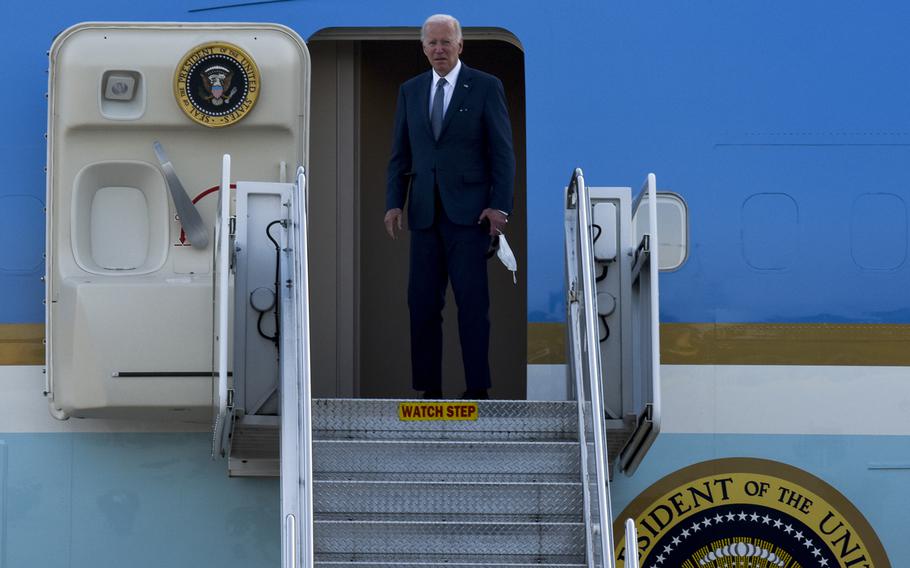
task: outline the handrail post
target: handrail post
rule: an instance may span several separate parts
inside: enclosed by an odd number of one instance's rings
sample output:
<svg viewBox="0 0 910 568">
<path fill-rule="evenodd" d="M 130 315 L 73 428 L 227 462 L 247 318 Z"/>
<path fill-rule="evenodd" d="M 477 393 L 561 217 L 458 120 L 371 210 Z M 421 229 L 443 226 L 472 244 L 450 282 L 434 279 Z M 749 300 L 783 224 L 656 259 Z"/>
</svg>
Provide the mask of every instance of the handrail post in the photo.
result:
<svg viewBox="0 0 910 568">
<path fill-rule="evenodd" d="M 626 548 L 624 564 L 625 568 L 638 568 L 639 564 L 639 558 L 637 540 L 637 531 L 634 520 L 630 518 L 625 521 L 625 538 Z"/>
<path fill-rule="evenodd" d="M 299 390 L 302 395 L 299 403 L 302 450 L 300 457 L 300 465 L 301 479 L 304 486 L 302 491 L 303 539 L 303 568 L 311 568 L 314 564 L 314 543 L 313 539 L 314 523 L 313 498 L 312 423 L 311 415 L 312 409 L 310 354 L 311 331 L 310 326 L 308 267 L 308 189 L 305 169 L 301 166 L 297 171 L 297 185 L 303 195 L 296 196 L 302 201 L 302 207 L 298 207 L 299 215 L 295 246 L 298 250 L 296 270 L 298 282 L 297 295 L 302 314 L 299 324 L 302 332 L 299 343 L 300 355 L 298 359 L 299 371 Z"/>
<path fill-rule="evenodd" d="M 602 376 L 596 307 L 593 243 L 591 237 L 591 220 L 590 201 L 582 170 L 575 168 L 566 191 L 566 223 L 570 224 L 571 209 L 575 209 L 575 234 L 570 236 L 567 230 L 567 276 L 570 328 L 576 333 L 574 327 L 580 310 L 579 301 L 583 307 L 584 319 L 583 325 L 584 347 L 574 336 L 572 341 L 573 365 L 576 381 L 576 398 L 579 405 L 580 445 L 587 446 L 583 405 L 587 403 L 584 386 L 590 394 L 591 414 L 591 425 L 593 432 L 595 482 L 598 519 L 592 518 L 587 465 L 588 454 L 585 446 L 581 450 L 583 482 L 585 486 L 585 515 L 589 546 L 594 545 L 594 536 L 601 551 L 601 567 L 614 568 L 611 506 L 610 502 L 606 437 L 604 429 L 604 415 L 601 384 Z M 588 565 L 594 567 L 593 555 L 588 553 Z M 576 265 L 572 268 L 571 263 L 580 263 L 580 275 Z M 587 386 L 582 382 L 586 374 Z M 600 527 L 596 532 L 592 527 Z"/>
<path fill-rule="evenodd" d="M 305 206 L 306 179 L 304 170 L 299 167 L 296 180 L 299 193 L 293 193 L 285 204 L 289 221 L 282 240 L 284 262 L 280 264 L 282 286 L 281 298 L 286 309 L 281 310 L 281 409 L 282 423 L 281 446 L 281 488 L 282 510 L 286 512 L 283 557 L 283 568 L 312 568 L 314 563 L 313 528 L 313 484 L 310 368 L 310 339 L 307 262 L 307 212 Z"/>
</svg>

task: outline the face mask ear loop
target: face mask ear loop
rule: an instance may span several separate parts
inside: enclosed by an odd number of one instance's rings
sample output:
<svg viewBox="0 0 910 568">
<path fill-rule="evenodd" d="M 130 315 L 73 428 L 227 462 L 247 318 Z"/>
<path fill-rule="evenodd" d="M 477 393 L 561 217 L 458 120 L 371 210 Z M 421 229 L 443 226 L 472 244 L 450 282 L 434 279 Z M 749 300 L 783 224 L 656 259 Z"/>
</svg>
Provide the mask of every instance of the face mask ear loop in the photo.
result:
<svg viewBox="0 0 910 568">
<path fill-rule="evenodd" d="M 500 235 L 498 238 L 498 245 L 497 256 L 507 269 L 511 271 L 513 276 L 513 284 L 517 285 L 517 261 L 504 235 Z"/>
</svg>

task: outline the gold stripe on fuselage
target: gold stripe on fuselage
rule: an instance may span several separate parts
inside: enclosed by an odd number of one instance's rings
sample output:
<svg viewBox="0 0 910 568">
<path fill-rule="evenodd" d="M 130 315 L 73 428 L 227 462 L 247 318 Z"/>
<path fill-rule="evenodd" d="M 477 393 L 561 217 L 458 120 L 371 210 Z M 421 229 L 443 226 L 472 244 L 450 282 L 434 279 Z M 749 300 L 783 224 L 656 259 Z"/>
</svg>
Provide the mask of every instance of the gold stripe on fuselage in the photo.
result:
<svg viewBox="0 0 910 568">
<path fill-rule="evenodd" d="M 910 366 L 910 324 L 854 324 L 800 323 L 763 324 L 747 323 L 665 323 L 660 325 L 661 363 L 673 365 L 833 365 L 856 366 Z M 533 323 L 528 325 L 528 364 L 558 364 L 566 362 L 565 325 L 552 323 Z"/>
<path fill-rule="evenodd" d="M 0 365 L 39 365 L 44 364 L 45 358 L 44 340 L 45 336 L 45 326 L 41 324 L 0 324 Z"/>
<path fill-rule="evenodd" d="M 663 323 L 661 327 L 661 363 L 676 365 L 834 365 L 857 366 L 910 366 L 910 324 L 829 324 L 823 323 L 795 324 Z M 44 324 L 2 324 L 0 328 L 0 365 L 39 365 L 44 363 Z M 530 323 L 528 327 L 527 364 L 564 364 L 566 360 L 566 327 L 560 323 Z"/>
</svg>

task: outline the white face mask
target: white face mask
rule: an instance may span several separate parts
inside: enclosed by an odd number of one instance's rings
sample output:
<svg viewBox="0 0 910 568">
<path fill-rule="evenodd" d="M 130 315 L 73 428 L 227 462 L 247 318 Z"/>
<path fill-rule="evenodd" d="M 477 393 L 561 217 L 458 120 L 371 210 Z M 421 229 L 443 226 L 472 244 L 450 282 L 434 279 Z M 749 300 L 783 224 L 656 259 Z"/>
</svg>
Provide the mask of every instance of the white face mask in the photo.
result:
<svg viewBox="0 0 910 568">
<path fill-rule="evenodd" d="M 499 234 L 499 243 L 497 253 L 498 257 L 505 267 L 513 273 L 513 283 L 517 284 L 516 272 L 517 270 L 517 261 L 508 243 L 504 234 Z"/>
</svg>

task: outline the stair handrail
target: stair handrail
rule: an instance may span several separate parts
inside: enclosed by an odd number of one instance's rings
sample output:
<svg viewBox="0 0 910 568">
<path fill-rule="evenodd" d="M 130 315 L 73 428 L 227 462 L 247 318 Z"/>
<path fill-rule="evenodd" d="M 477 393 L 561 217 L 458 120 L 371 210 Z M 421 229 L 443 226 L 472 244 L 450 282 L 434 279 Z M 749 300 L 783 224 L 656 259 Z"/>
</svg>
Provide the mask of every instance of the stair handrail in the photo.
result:
<svg viewBox="0 0 910 568">
<path fill-rule="evenodd" d="M 303 260 L 297 267 L 300 285 L 297 291 L 304 307 L 301 325 L 305 336 L 301 347 L 305 354 L 305 372 L 301 373 L 300 380 L 303 393 L 300 403 L 303 444 L 303 455 L 301 459 L 301 469 L 303 474 L 304 494 L 305 547 L 304 568 L 312 568 L 314 564 L 315 549 L 314 542 L 314 501 L 312 411 L 311 372 L 310 363 L 311 330 L 310 326 L 308 265 L 309 261 L 308 234 L 309 229 L 308 190 L 306 170 L 301 165 L 297 170 L 297 184 L 301 191 L 302 207 L 302 217 L 298 231 L 296 245 L 302 252 Z"/>
<path fill-rule="evenodd" d="M 312 568 L 314 564 L 313 474 L 312 403 L 310 383 L 310 348 L 309 303 L 307 263 L 308 245 L 307 241 L 306 172 L 301 166 L 297 171 L 296 184 L 299 191 L 285 205 L 288 209 L 286 238 L 283 250 L 285 261 L 282 266 L 282 298 L 299 310 L 281 310 L 282 368 L 281 403 L 282 424 L 281 453 L 281 488 L 282 510 L 284 515 L 282 561 L 282 568 Z M 293 428 L 284 429 L 285 420 L 289 426 L 293 423 Z M 291 456 L 297 456 L 294 460 L 286 459 Z"/>
<path fill-rule="evenodd" d="M 602 394 L 602 374 L 599 343 L 599 327 L 596 308 L 592 218 L 590 198 L 581 168 L 576 168 L 573 172 L 566 190 L 566 230 L 567 302 L 572 352 L 571 367 L 575 380 L 575 387 L 578 410 L 581 471 L 584 493 L 586 535 L 588 539 L 587 563 L 589 567 L 614 568 L 612 521 L 607 460 L 607 451 Z M 585 417 L 588 402 L 590 402 L 590 421 L 594 448 L 594 482 L 597 510 L 593 509 L 588 467 L 587 424 Z M 584 345 L 575 330 L 582 307 L 584 315 L 583 330 Z M 601 563 L 597 562 L 596 553 L 599 548 Z M 568 229 L 574 224 L 574 232 Z M 585 394 L 590 392 L 590 401 Z M 577 269 L 580 264 L 580 276 Z"/>
<path fill-rule="evenodd" d="M 624 566 L 629 567 L 638 568 L 639 564 L 639 558 L 637 530 L 634 519 L 628 518 L 625 522 L 625 553 Z"/>
</svg>

